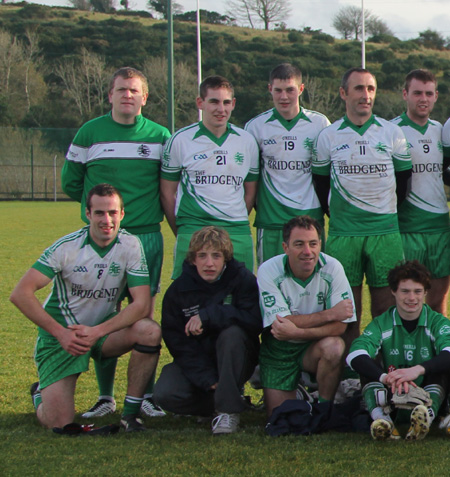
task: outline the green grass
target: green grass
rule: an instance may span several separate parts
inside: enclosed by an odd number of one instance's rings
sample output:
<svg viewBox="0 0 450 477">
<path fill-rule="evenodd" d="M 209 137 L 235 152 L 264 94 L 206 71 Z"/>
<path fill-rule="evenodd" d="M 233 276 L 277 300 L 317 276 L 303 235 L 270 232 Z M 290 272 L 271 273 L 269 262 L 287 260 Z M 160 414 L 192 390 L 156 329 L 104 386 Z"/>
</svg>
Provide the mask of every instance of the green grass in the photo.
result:
<svg viewBox="0 0 450 477">
<path fill-rule="evenodd" d="M 109 437 L 62 437 L 40 427 L 35 417 L 28 392 L 30 383 L 37 379 L 32 355 L 36 334 L 35 326 L 22 316 L 7 300 L 12 288 L 45 248 L 59 237 L 80 227 L 79 205 L 74 203 L 4 202 L 0 204 L 3 226 L 0 231 L 0 265 L 2 272 L 0 287 L 0 344 L 1 348 L 0 377 L 0 475 L 48 476 L 81 475 L 123 476 L 146 475 L 178 476 L 205 475 L 243 475 L 250 476 L 273 475 L 388 475 L 446 475 L 448 466 L 447 457 L 449 442 L 434 429 L 424 442 L 414 443 L 397 442 L 375 443 L 368 435 L 331 433 L 306 437 L 269 438 L 264 433 L 265 415 L 258 412 L 244 413 L 241 422 L 241 430 L 238 434 L 216 438 L 211 437 L 209 424 L 198 424 L 194 418 L 176 418 L 171 416 L 146 421 L 149 432 L 130 436 L 122 433 Z M 91 406 L 97 395 L 95 375 L 92 369 L 80 377 L 76 397 L 76 408 L 80 412 Z M 162 293 L 169 286 L 174 238 L 164 223 L 165 259 L 162 280 Z M 120 411 L 125 391 L 127 357 L 120 359 L 116 382 L 116 397 Z M 159 369 L 171 359 L 167 351 L 163 348 Z M 98 423 L 114 423 L 119 419 L 118 414 L 101 419 Z M 158 296 L 156 318 L 160 318 L 161 296 Z M 254 401 L 261 397 L 258 392 L 249 390 Z M 365 306 L 365 323 L 368 318 L 367 292 Z M 39 295 L 43 299 L 49 290 L 43 290 Z"/>
</svg>

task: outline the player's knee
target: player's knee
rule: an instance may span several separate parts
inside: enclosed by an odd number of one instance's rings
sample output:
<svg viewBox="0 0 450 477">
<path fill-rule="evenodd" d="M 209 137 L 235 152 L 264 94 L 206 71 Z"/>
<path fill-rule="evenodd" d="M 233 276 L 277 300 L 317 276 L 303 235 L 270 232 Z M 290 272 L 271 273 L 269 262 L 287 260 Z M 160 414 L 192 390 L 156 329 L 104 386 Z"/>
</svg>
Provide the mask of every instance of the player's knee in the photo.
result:
<svg viewBox="0 0 450 477">
<path fill-rule="evenodd" d="M 161 329 L 159 325 L 155 321 L 145 318 L 133 324 L 132 329 L 133 334 L 137 343 L 142 345 L 151 346 L 158 346 L 161 342 Z"/>
<path fill-rule="evenodd" d="M 321 354 L 322 358 L 332 362 L 337 362 L 343 358 L 345 351 L 345 344 L 344 340 L 340 337 L 328 337 L 320 341 L 321 349 Z"/>
</svg>

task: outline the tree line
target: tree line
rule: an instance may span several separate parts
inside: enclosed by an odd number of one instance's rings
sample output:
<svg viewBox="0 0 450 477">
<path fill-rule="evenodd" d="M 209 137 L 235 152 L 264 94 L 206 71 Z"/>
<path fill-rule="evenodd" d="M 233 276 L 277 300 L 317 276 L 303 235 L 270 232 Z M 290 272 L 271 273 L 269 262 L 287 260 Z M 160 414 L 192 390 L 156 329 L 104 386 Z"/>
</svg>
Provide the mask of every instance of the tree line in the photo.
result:
<svg viewBox="0 0 450 477">
<path fill-rule="evenodd" d="M 0 122 L 1 126 L 77 128 L 84 122 L 109 110 L 107 98 L 108 79 L 114 70 L 126 64 L 144 70 L 150 81 L 150 100 L 143 113 L 161 124 L 167 125 L 167 22 L 122 12 L 104 14 L 24 3 L 0 6 Z M 235 86 L 237 105 L 231 120 L 240 126 L 252 117 L 271 107 L 270 97 L 267 91 L 268 73 L 276 65 L 286 60 L 302 68 L 306 88 L 301 100 L 303 106 L 320 111 L 334 121 L 344 113 L 338 94 L 339 80 L 345 70 L 361 63 L 361 44 L 355 40 L 338 40 L 320 30 L 309 29 L 268 31 L 205 23 L 202 30 L 203 75 L 221 74 L 229 78 Z M 389 119 L 403 112 L 404 105 L 400 94 L 404 77 L 411 69 L 425 67 L 437 74 L 441 96 L 435 108 L 434 118 L 444 122 L 448 118 L 444 99 L 450 92 L 450 51 L 425 31 L 417 39 L 402 41 L 386 33 L 375 34 L 367 44 L 367 66 L 377 76 L 379 91 L 375 107 L 375 113 Z M 197 93 L 196 48 L 196 30 L 194 24 L 186 21 L 174 21 L 175 57 L 175 108 L 177 129 L 196 120 L 195 97 Z"/>
</svg>

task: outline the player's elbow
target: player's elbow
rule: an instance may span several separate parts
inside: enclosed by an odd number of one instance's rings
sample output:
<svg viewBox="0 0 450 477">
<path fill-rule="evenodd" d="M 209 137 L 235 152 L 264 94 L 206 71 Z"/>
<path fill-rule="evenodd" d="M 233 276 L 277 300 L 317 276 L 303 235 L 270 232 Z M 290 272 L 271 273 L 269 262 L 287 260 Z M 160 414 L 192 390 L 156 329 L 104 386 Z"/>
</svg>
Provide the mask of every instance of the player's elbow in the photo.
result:
<svg viewBox="0 0 450 477">
<path fill-rule="evenodd" d="M 139 302 L 139 307 L 137 313 L 140 319 L 149 317 L 151 313 L 151 303 L 150 299 L 144 299 L 140 304 Z"/>
<path fill-rule="evenodd" d="M 342 336 L 345 332 L 347 328 L 347 323 L 337 322 L 335 324 L 335 331 L 334 336 Z"/>
<path fill-rule="evenodd" d="M 12 292 L 9 298 L 10 302 L 14 304 L 17 307 L 19 307 L 19 305 L 23 296 L 23 291 L 22 293 L 18 286 L 16 286 Z"/>
</svg>

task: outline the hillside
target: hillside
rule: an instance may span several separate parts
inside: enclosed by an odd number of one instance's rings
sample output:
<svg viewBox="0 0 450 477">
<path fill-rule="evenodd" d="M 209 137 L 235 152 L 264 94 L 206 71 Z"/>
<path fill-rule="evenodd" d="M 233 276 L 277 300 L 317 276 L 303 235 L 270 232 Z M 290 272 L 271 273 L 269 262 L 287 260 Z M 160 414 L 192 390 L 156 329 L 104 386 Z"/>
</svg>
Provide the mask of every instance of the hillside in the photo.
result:
<svg viewBox="0 0 450 477">
<path fill-rule="evenodd" d="M 146 113 L 157 121 L 166 124 L 166 67 L 163 60 L 167 50 L 167 22 L 149 18 L 137 12 L 106 14 L 79 11 L 72 9 L 22 3 L 0 5 L 0 99 L 0 125 L 47 127 L 77 127 L 86 120 L 104 112 L 107 89 L 105 82 L 111 71 L 121 66 L 130 65 L 142 69 L 149 75 L 151 83 L 150 109 Z M 203 76 L 215 73 L 228 77 L 236 87 L 237 106 L 232 121 L 239 125 L 271 106 L 267 90 L 267 77 L 271 68 L 283 61 L 293 62 L 303 70 L 306 87 L 302 100 L 304 106 L 324 112 L 332 120 L 342 115 L 342 106 L 337 95 L 340 77 L 346 69 L 361 64 L 361 46 L 359 42 L 339 40 L 320 32 L 308 34 L 297 31 L 268 31 L 204 24 L 202 28 L 202 50 Z M 434 118 L 444 122 L 448 115 L 446 106 L 450 92 L 450 51 L 428 50 L 413 40 L 403 41 L 392 37 L 383 43 L 367 42 L 366 47 L 367 67 L 376 74 L 379 88 L 375 109 L 376 113 L 389 119 L 404 110 L 400 92 L 405 74 L 415 68 L 427 67 L 438 75 L 440 98 L 435 109 Z M 175 60 L 178 64 L 176 83 L 177 108 L 176 127 L 181 127 L 196 119 L 194 103 L 196 87 L 196 31 L 194 23 L 174 22 Z M 64 65 L 65 78 L 60 72 Z"/>
</svg>

